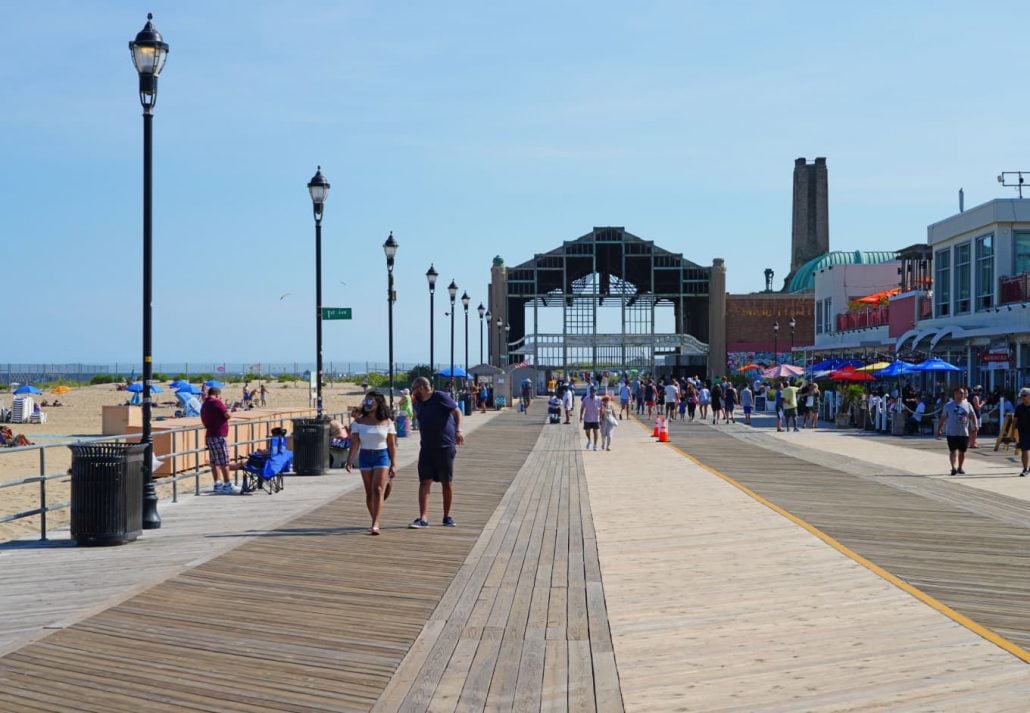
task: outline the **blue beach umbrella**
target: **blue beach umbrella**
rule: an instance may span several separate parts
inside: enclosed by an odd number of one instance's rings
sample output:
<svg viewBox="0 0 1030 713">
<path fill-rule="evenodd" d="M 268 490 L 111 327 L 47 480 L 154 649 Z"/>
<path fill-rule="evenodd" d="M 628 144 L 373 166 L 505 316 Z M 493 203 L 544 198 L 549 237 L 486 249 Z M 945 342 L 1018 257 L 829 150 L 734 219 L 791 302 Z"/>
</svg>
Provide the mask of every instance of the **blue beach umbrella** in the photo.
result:
<svg viewBox="0 0 1030 713">
<path fill-rule="evenodd" d="M 198 387 L 191 384 L 187 384 L 176 390 L 176 394 L 199 394 L 203 391 Z"/>
<path fill-rule="evenodd" d="M 204 386 L 208 388 L 217 388 L 221 389 L 224 385 L 223 383 L 213 379 L 204 382 Z"/>
<path fill-rule="evenodd" d="M 126 390 L 133 393 L 143 393 L 143 384 L 140 382 L 134 382 L 127 387 L 126 386 Z M 164 390 L 159 386 L 153 383 L 150 388 L 151 393 L 160 393 Z"/>
<path fill-rule="evenodd" d="M 437 376 L 445 377 L 468 378 L 469 374 L 462 368 L 456 366 L 452 375 L 450 367 L 444 368 L 437 372 Z"/>
<path fill-rule="evenodd" d="M 23 395 L 28 394 L 37 395 L 41 395 L 42 391 L 31 385 L 27 384 L 21 386 L 13 392 L 16 395 Z"/>
<path fill-rule="evenodd" d="M 189 382 L 179 379 L 177 379 L 169 383 L 169 388 L 175 390 L 183 387 L 189 385 Z"/>
<path fill-rule="evenodd" d="M 915 372 L 960 372 L 964 370 L 941 359 L 935 357 L 927 359 L 911 368 Z"/>
</svg>

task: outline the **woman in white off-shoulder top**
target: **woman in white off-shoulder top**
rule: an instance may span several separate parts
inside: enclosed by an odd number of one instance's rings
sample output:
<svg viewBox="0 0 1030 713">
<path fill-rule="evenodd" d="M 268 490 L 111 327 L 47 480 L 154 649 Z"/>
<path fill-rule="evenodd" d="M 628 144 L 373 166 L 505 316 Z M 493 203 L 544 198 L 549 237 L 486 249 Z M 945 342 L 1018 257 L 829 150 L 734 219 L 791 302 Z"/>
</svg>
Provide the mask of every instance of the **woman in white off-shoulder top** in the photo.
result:
<svg viewBox="0 0 1030 713">
<path fill-rule="evenodd" d="M 395 475 L 396 431 L 383 395 L 377 392 L 367 392 L 360 408 L 361 417 L 350 425 L 351 448 L 346 468 L 351 469 L 356 454 L 366 494 L 366 502 L 372 521 L 369 533 L 373 535 L 380 535 L 380 518 L 383 504 L 389 495 L 391 482 Z"/>
</svg>

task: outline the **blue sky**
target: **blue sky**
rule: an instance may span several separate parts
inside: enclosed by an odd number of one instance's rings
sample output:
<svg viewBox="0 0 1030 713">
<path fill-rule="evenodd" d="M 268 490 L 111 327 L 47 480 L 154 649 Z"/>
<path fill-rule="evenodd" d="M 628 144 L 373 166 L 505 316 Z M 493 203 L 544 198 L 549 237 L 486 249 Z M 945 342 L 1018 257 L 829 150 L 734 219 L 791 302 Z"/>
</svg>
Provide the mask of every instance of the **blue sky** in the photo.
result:
<svg viewBox="0 0 1030 713">
<path fill-rule="evenodd" d="M 701 264 L 725 257 L 730 292 L 759 291 L 764 267 L 774 268 L 778 284 L 789 270 L 791 175 L 795 157 L 828 157 L 831 249 L 894 249 L 925 240 L 926 226 L 956 212 L 960 186 L 969 206 L 1012 193 L 994 180 L 1000 171 L 1027 169 L 1025 123 L 1029 111 L 1022 51 L 1030 10 L 1025 3 L 891 2 L 460 2 L 21 2 L 2 0 L 0 83 L 0 243 L 6 284 L 0 362 L 137 361 L 140 353 L 142 121 L 128 44 L 150 12 L 171 49 L 160 83 L 155 120 L 155 244 L 154 355 L 156 361 L 314 361 L 314 230 L 306 184 L 319 163 L 332 185 L 323 223 L 324 305 L 353 307 L 355 319 L 324 324 L 325 360 L 386 362 L 386 273 L 381 245 L 391 229 L 397 240 L 396 358 L 403 362 L 428 361 L 428 296 L 424 272 L 434 262 L 443 287 L 453 277 L 475 305 L 485 300 L 491 259 L 498 253 L 512 266 L 602 225 L 617 225 Z M 437 291 L 437 361 L 447 350 L 446 290 Z M 478 318 L 469 321 L 472 362 L 478 361 Z"/>
</svg>

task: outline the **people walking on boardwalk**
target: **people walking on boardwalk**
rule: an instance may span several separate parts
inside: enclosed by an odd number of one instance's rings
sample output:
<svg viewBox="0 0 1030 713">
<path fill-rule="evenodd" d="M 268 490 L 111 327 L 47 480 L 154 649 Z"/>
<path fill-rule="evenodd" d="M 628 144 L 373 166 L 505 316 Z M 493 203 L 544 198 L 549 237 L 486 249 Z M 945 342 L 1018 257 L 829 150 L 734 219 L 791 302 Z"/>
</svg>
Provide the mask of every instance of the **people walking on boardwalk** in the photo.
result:
<svg viewBox="0 0 1030 713">
<path fill-rule="evenodd" d="M 745 380 L 744 385 L 740 392 L 740 403 L 744 415 L 745 425 L 751 425 L 751 415 L 754 404 L 754 397 L 751 388 Z"/>
<path fill-rule="evenodd" d="M 418 376 L 412 383 L 411 392 L 415 400 L 415 409 L 420 428 L 420 448 L 418 461 L 419 491 L 418 497 L 419 515 L 408 527 L 421 528 L 429 526 L 428 515 L 429 498 L 433 481 L 441 483 L 443 494 L 443 526 L 454 526 L 455 522 L 451 515 L 454 469 L 457 447 L 464 444 L 461 409 L 447 393 L 435 391 L 427 378 Z"/>
<path fill-rule="evenodd" d="M 710 399 L 713 418 L 713 424 L 717 424 L 722 414 L 723 406 L 723 387 L 717 376 L 710 390 Z"/>
<path fill-rule="evenodd" d="M 608 395 L 601 398 L 601 405 L 599 425 L 601 440 L 601 450 L 611 451 L 611 440 L 612 432 L 618 425 L 615 412 L 614 403 Z"/>
<path fill-rule="evenodd" d="M 656 387 L 650 378 L 645 381 L 644 388 L 644 400 L 647 411 L 648 420 L 655 415 L 655 411 L 657 394 Z"/>
<path fill-rule="evenodd" d="M 397 433 L 383 394 L 375 391 L 366 393 L 361 405 L 361 417 L 351 425 L 351 443 L 350 452 L 346 466 L 349 472 L 356 460 L 360 470 L 365 491 L 367 508 L 371 517 L 370 535 L 380 535 L 380 519 L 383 504 L 388 497 L 391 483 L 396 474 L 395 466 Z"/>
<path fill-rule="evenodd" d="M 686 399 L 685 397 L 688 418 L 692 423 L 694 420 L 696 415 L 698 402 L 698 392 L 696 386 L 692 383 L 688 383 L 686 391 Z"/>
<path fill-rule="evenodd" d="M 808 417 L 807 398 L 812 384 L 806 383 L 801 386 L 797 392 L 797 419 L 801 429 L 806 428 Z"/>
<path fill-rule="evenodd" d="M 944 405 L 936 430 L 936 438 L 940 439 L 943 432 L 947 439 L 951 469 L 951 475 L 965 474 L 963 467 L 969 439 L 969 431 L 971 424 L 975 423 L 975 413 L 966 398 L 965 388 L 957 386 L 953 391 L 953 399 Z"/>
<path fill-rule="evenodd" d="M 737 393 L 735 388 L 731 382 L 725 380 L 724 385 L 723 402 L 724 422 L 729 423 L 735 423 L 734 411 L 737 400 Z"/>
<path fill-rule="evenodd" d="M 1014 417 L 1019 440 L 1018 447 L 1021 452 L 1022 469 L 1020 476 L 1026 477 L 1030 471 L 1030 388 L 1022 388 L 1019 393 L 1019 401 L 1014 410 Z"/>
<path fill-rule="evenodd" d="M 707 419 L 708 410 L 711 399 L 711 393 L 707 382 L 702 382 L 699 388 L 699 416 L 702 422 Z"/>
<path fill-rule="evenodd" d="M 783 388 L 786 382 L 780 382 L 780 383 L 775 390 L 774 403 L 777 419 L 777 432 L 783 432 L 784 428 Z"/>
<path fill-rule="evenodd" d="M 972 425 L 970 428 L 969 449 L 973 449 L 978 448 L 977 439 L 982 408 L 983 407 L 982 394 L 982 386 L 977 385 L 968 395 L 968 400 L 976 416 L 976 425 Z"/>
<path fill-rule="evenodd" d="M 601 405 L 601 401 L 597 396 L 594 387 L 590 387 L 587 395 L 582 398 L 580 408 L 579 419 L 583 426 L 586 437 L 586 449 L 597 451 L 599 426 L 600 426 Z"/>
<path fill-rule="evenodd" d="M 681 380 L 679 385 L 678 406 L 679 420 L 684 421 L 686 420 L 687 406 L 688 406 L 687 399 L 689 383 L 686 379 Z"/>
<path fill-rule="evenodd" d="M 632 393 L 628 382 L 624 380 L 619 387 L 619 403 L 620 405 L 618 417 L 621 421 L 624 418 L 628 419 L 630 415 L 630 401 Z"/>
<path fill-rule="evenodd" d="M 672 379 L 665 385 L 664 390 L 665 411 L 667 419 L 671 420 L 675 420 L 679 401 L 679 387 L 678 383 L 675 379 Z"/>
<path fill-rule="evenodd" d="M 813 382 L 810 387 L 809 391 L 806 398 L 806 403 L 808 423 L 808 427 L 812 429 L 817 428 L 818 424 L 819 411 L 821 407 L 821 392 L 818 384 Z"/>
<path fill-rule="evenodd" d="M 231 415 L 220 397 L 221 391 L 220 387 L 210 387 L 200 411 L 200 417 L 205 429 L 205 442 L 209 455 L 209 459 L 214 482 L 213 492 L 225 494 L 237 494 L 241 491 L 231 483 L 229 472 L 229 453 L 226 439 L 229 429 L 228 425 Z"/>
<path fill-rule="evenodd" d="M 797 409 L 798 399 L 798 388 L 792 384 L 788 383 L 781 388 L 782 396 L 784 419 L 784 428 L 789 432 L 793 423 L 793 431 L 798 432 L 798 413 Z"/>
</svg>

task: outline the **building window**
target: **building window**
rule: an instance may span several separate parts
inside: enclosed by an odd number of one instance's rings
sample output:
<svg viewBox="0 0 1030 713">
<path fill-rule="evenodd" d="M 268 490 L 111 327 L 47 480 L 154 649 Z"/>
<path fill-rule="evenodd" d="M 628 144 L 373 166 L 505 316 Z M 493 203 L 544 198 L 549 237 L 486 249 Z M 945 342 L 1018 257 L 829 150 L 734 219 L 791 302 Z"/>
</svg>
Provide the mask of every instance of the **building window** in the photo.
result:
<svg viewBox="0 0 1030 713">
<path fill-rule="evenodd" d="M 994 281 L 993 256 L 993 235 L 989 234 L 976 239 L 976 310 L 983 310 L 990 309 L 993 305 Z"/>
<path fill-rule="evenodd" d="M 969 313 L 971 306 L 971 247 L 969 242 L 954 246 L 955 266 L 955 314 Z"/>
<path fill-rule="evenodd" d="M 816 334 L 823 334 L 823 300 L 816 301 Z"/>
<path fill-rule="evenodd" d="M 939 317 L 950 315 L 951 284 L 950 249 L 945 249 L 936 252 L 934 260 L 935 264 L 934 294 L 935 316 Z"/>
<path fill-rule="evenodd" d="M 1030 232 L 1014 232 L 1015 256 L 1014 274 L 1019 275 L 1030 272 Z"/>
</svg>

